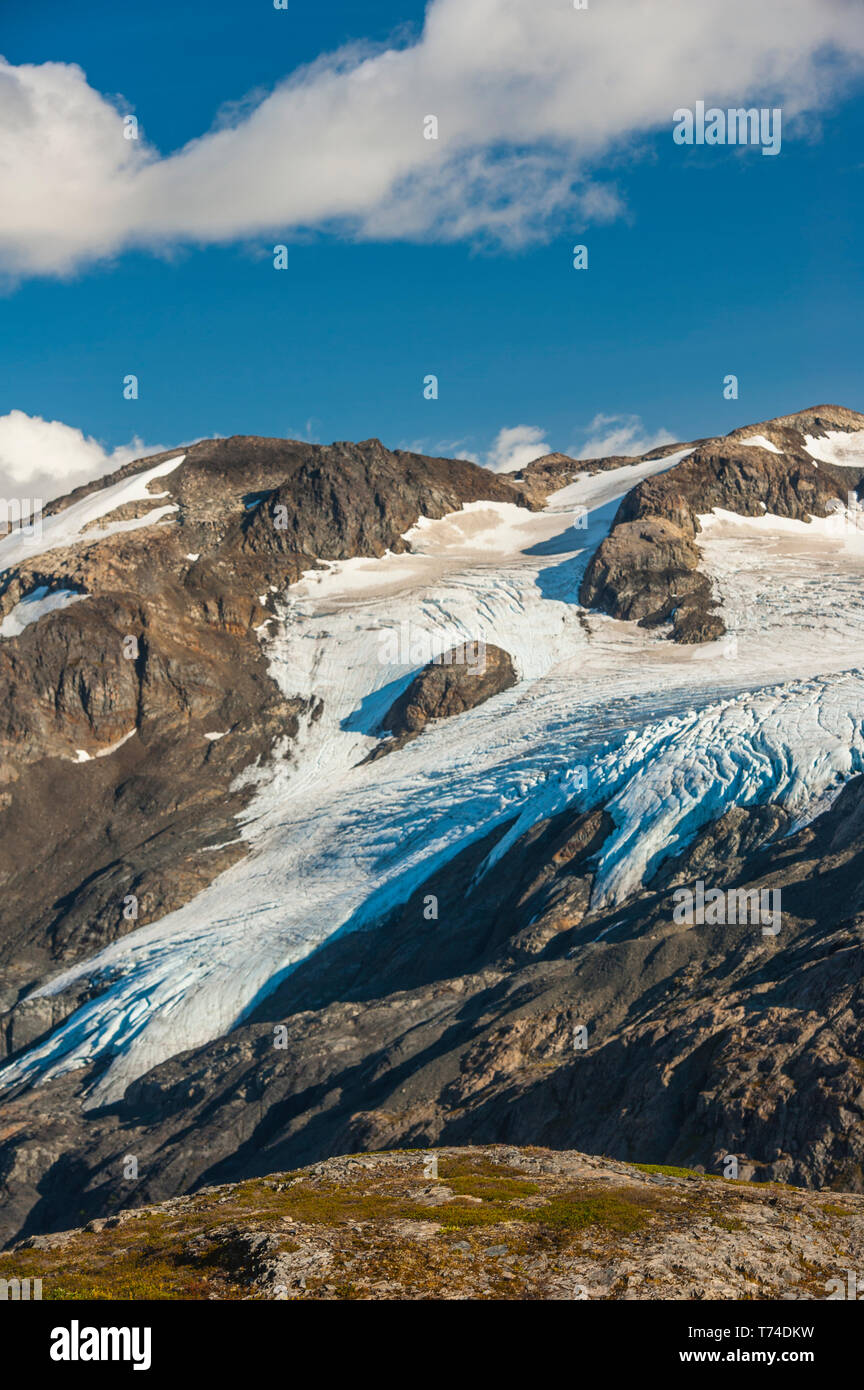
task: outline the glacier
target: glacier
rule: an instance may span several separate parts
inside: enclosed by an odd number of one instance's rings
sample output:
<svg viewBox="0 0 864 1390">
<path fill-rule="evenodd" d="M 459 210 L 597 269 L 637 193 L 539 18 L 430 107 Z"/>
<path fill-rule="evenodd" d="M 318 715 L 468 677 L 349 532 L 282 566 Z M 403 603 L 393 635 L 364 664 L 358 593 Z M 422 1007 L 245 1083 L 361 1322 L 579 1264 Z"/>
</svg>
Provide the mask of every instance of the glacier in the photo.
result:
<svg viewBox="0 0 864 1390">
<path fill-rule="evenodd" d="M 729 610 L 731 639 L 702 648 L 681 648 L 631 624 L 580 610 L 577 590 L 588 559 L 611 524 L 619 500 L 640 478 L 676 465 L 688 452 L 577 478 L 534 514 L 510 504 L 474 503 L 440 521 L 421 520 L 408 534 L 409 553 L 327 564 L 290 587 L 259 634 L 273 675 L 285 695 L 324 700 L 322 713 L 304 724 L 294 745 L 243 775 L 253 794 L 237 825 L 250 851 L 184 907 L 137 930 L 44 984 L 36 994 L 55 994 L 84 979 L 101 989 L 47 1038 L 0 1071 L 0 1087 L 28 1084 L 103 1061 L 85 1101 L 88 1108 L 118 1100 L 130 1082 L 167 1058 L 223 1036 L 324 940 L 374 922 L 473 840 L 499 832 L 486 871 L 525 829 L 557 811 L 607 805 L 615 826 L 596 865 L 595 902 L 617 904 L 724 808 L 774 800 L 805 820 L 864 764 L 864 649 L 859 554 L 848 555 L 848 607 L 839 613 L 824 561 L 832 540 L 814 531 L 786 557 L 782 527 L 724 538 L 722 520 L 701 539 L 706 566 Z M 483 639 L 509 650 L 519 673 L 519 684 L 456 719 L 435 724 L 398 753 L 364 766 L 380 717 L 417 668 L 382 662 L 383 638 L 407 624 L 433 643 Z"/>
</svg>

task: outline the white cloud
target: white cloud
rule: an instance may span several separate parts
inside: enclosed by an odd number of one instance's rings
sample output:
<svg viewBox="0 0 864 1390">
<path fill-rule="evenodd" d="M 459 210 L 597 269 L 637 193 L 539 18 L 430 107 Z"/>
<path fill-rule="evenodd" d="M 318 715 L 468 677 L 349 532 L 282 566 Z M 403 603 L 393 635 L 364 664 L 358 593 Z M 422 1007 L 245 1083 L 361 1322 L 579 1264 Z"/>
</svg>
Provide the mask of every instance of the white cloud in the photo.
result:
<svg viewBox="0 0 864 1390">
<path fill-rule="evenodd" d="M 163 452 L 162 446 L 147 447 L 138 439 L 109 452 L 94 439 L 84 435 L 82 431 L 58 421 L 51 421 L 15 410 L 0 418 L 0 501 L 40 498 L 43 503 L 65 494 L 80 485 L 148 454 Z"/>
<path fill-rule="evenodd" d="M 496 472 L 516 471 L 536 459 L 553 451 L 545 439 L 545 432 L 541 427 L 528 425 L 501 428 L 487 451 L 477 453 L 470 438 L 431 440 L 428 436 L 398 445 L 406 451 L 433 457 L 451 458 L 468 461 Z"/>
<path fill-rule="evenodd" d="M 544 438 L 545 432 L 539 427 L 528 425 L 501 428 L 489 452 L 478 461 L 491 470 L 497 472 L 509 472 L 518 470 L 534 460 L 552 452 L 551 448 Z"/>
<path fill-rule="evenodd" d="M 637 415 L 610 415 L 597 413 L 588 427 L 590 433 L 585 442 L 572 448 L 570 452 L 574 457 L 587 459 L 608 457 L 616 455 L 641 455 L 667 443 L 677 442 L 679 437 L 665 429 L 658 430 L 652 434 L 646 432 L 642 419 Z"/>
<path fill-rule="evenodd" d="M 702 98 L 713 104 L 783 105 L 785 136 L 789 117 L 827 105 L 864 57 L 860 6 L 847 0 L 724 0 L 723 5 L 681 0 L 612 0 L 578 12 L 562 0 L 430 0 L 420 38 L 387 47 L 353 45 L 297 71 L 267 96 L 237 104 L 207 133 L 165 157 L 143 140 L 125 140 L 120 109 L 89 86 L 79 67 L 55 62 L 15 67 L 0 60 L 0 186 L 4 187 L 0 262 L 8 272 L 62 272 L 133 245 L 156 247 L 257 237 L 280 241 L 299 229 L 328 226 L 359 237 L 497 237 L 514 244 L 541 233 L 565 212 L 573 225 L 615 214 L 620 205 L 614 188 L 591 177 L 611 148 L 657 130 L 672 132 L 672 111 Z M 439 140 L 423 139 L 425 115 L 439 117 Z"/>
</svg>

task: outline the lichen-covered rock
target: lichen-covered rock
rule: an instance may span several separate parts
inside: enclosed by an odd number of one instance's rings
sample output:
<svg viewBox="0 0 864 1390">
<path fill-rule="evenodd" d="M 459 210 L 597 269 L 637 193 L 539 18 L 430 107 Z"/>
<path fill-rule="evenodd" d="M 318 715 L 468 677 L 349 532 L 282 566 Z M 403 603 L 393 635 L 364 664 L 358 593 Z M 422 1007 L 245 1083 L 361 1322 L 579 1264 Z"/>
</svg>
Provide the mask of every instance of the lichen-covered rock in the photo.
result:
<svg viewBox="0 0 864 1390">
<path fill-rule="evenodd" d="M 846 1287 L 847 1269 L 860 1269 L 864 1250 L 864 1196 L 811 1194 L 777 1185 L 718 1179 L 687 1169 L 623 1163 L 575 1152 L 497 1145 L 333 1158 L 308 1168 L 201 1192 L 51 1237 L 31 1237 L 0 1257 L 0 1278 L 40 1278 L 43 1298 L 98 1297 L 112 1299 L 391 1300 L 822 1300 Z"/>
</svg>

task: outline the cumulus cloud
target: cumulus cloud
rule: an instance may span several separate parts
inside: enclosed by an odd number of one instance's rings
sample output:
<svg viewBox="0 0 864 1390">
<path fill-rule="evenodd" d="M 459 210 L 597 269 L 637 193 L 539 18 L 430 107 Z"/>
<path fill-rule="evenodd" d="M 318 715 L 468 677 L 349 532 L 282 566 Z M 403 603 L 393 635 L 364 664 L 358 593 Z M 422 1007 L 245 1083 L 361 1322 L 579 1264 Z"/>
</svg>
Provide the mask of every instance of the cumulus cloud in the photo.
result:
<svg viewBox="0 0 864 1390">
<path fill-rule="evenodd" d="M 207 132 L 177 151 L 162 154 L 142 139 L 126 140 L 121 107 L 90 87 L 80 67 L 61 63 L 13 66 L 0 60 L 0 186 L 4 187 L 0 263 L 9 273 L 61 272 L 134 245 L 156 248 L 272 235 L 277 239 L 317 226 L 364 238 L 495 238 L 515 244 L 543 234 L 565 212 L 573 223 L 614 216 L 621 206 L 615 189 L 594 174 L 610 151 L 660 129 L 671 133 L 673 111 L 702 99 L 718 105 L 783 105 L 785 136 L 789 117 L 827 105 L 864 58 L 864 29 L 857 0 L 727 0 L 723 5 L 664 0 L 661 24 L 655 0 L 612 0 L 579 12 L 565 3 L 541 5 L 535 0 L 430 0 L 420 36 L 378 48 L 353 44 L 298 70 L 267 95 L 240 103 Z M 423 138 L 425 116 L 438 118 L 438 140 Z"/>
<path fill-rule="evenodd" d="M 512 427 L 505 427 L 500 430 L 487 454 L 477 461 L 495 472 L 512 472 L 524 467 L 534 460 L 553 451 L 544 438 L 545 432 L 540 427 L 528 425 L 519 425 Z"/>
<path fill-rule="evenodd" d="M 80 485 L 148 454 L 163 452 L 162 446 L 147 447 L 138 438 L 123 446 L 107 452 L 95 438 L 85 436 L 81 430 L 58 421 L 51 421 L 15 410 L 0 418 L 0 501 L 41 499 L 43 503 L 65 494 Z"/>
<path fill-rule="evenodd" d="M 575 446 L 570 451 L 575 458 L 600 458 L 618 455 L 639 456 L 667 443 L 677 442 L 679 437 L 662 428 L 652 433 L 647 432 L 639 415 L 606 414 L 598 413 L 588 425 L 589 436 L 581 445 Z"/>
</svg>

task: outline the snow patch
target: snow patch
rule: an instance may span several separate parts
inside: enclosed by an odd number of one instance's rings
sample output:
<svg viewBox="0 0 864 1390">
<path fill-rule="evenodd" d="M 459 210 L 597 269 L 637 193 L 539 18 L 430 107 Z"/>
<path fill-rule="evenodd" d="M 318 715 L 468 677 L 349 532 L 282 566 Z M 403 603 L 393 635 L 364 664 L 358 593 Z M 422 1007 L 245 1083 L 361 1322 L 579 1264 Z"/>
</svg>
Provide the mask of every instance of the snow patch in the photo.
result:
<svg viewBox="0 0 864 1390">
<path fill-rule="evenodd" d="M 718 508 L 698 518 L 704 535 L 732 540 L 735 535 L 751 532 L 767 538 L 773 537 L 777 540 L 795 538 L 802 542 L 819 544 L 825 553 L 834 555 L 840 542 L 845 551 L 855 551 L 864 556 L 864 516 L 860 509 L 843 506 L 837 498 L 836 507 L 827 517 L 811 516 L 806 520 L 784 517 L 765 511 L 757 516 L 748 516 Z M 703 543 L 701 535 L 696 542 Z"/>
<path fill-rule="evenodd" d="M 857 431 L 830 431 L 821 437 L 805 436 L 804 445 L 806 451 L 815 459 L 838 466 L 864 469 L 864 430 Z"/>
<path fill-rule="evenodd" d="M 757 446 L 779 455 L 783 452 L 772 442 L 760 433 L 737 440 L 740 444 L 750 446 Z"/>
<path fill-rule="evenodd" d="M 110 756 L 132 738 L 136 732 L 136 728 L 134 726 L 129 732 L 114 743 L 106 748 L 100 749 L 93 755 L 85 750 L 81 749 L 76 750 L 76 757 L 68 760 L 78 763 L 89 761 L 94 757 L 99 758 Z"/>
<path fill-rule="evenodd" d="M 50 590 L 47 585 L 36 588 L 23 598 L 13 607 L 0 624 L 0 639 L 19 635 L 24 629 L 50 612 L 57 611 L 90 596 L 75 590 L 60 589 Z"/>
</svg>

